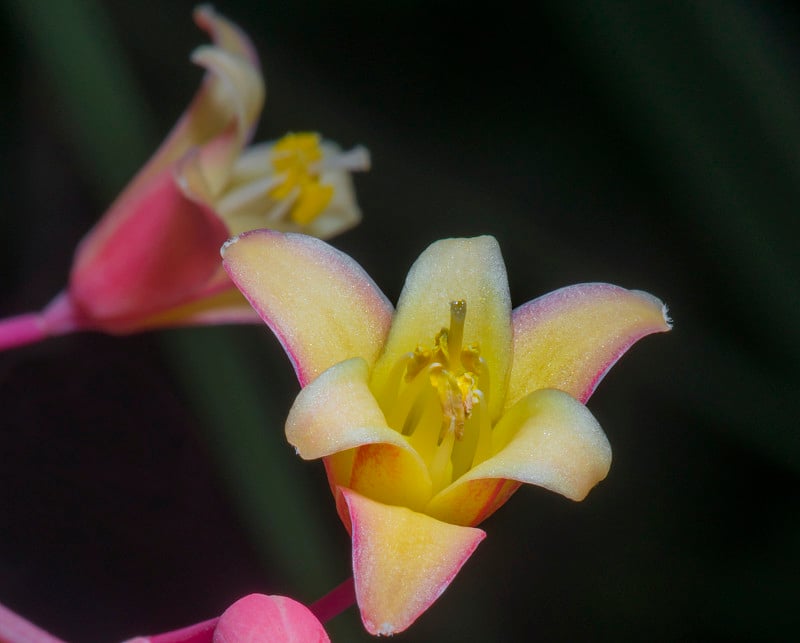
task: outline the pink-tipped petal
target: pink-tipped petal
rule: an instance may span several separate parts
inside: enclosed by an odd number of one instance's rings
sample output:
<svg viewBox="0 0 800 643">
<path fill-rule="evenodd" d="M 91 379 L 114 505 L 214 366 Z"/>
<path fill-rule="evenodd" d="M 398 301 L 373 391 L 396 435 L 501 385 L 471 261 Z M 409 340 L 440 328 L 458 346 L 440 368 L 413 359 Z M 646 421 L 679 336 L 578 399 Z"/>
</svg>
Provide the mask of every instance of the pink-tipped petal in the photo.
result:
<svg viewBox="0 0 800 643">
<path fill-rule="evenodd" d="M 222 643 L 272 642 L 279 643 L 324 643 L 330 640 L 322 625 L 306 606 L 290 598 L 282 596 L 269 596 L 261 594 L 251 594 L 237 601 L 222 614 L 214 632 L 213 643 Z"/>
<path fill-rule="evenodd" d="M 218 249 L 227 236 L 227 228 L 210 209 L 186 198 L 176 185 L 170 169 L 151 179 L 148 185 L 137 193 L 135 199 L 127 199 L 116 206 L 130 208 L 122 217 L 104 217 L 79 245 L 70 278 L 69 295 L 79 315 L 86 319 L 85 327 L 102 329 L 109 332 L 127 332 L 138 329 L 138 324 L 147 317 L 190 301 L 201 292 L 219 269 Z"/>
<path fill-rule="evenodd" d="M 293 364 L 301 385 L 305 385 L 331 366 L 352 357 L 362 357 L 369 365 L 374 363 L 384 343 L 392 318 L 392 306 L 365 271 L 350 257 L 317 239 L 297 234 L 284 234 L 267 230 L 257 230 L 235 237 L 223 247 L 223 264 L 232 280 L 279 339 Z"/>
<path fill-rule="evenodd" d="M 505 415 L 494 429 L 493 442 L 498 441 L 499 450 L 490 458 L 479 464 L 433 498 L 426 511 L 443 518 L 463 511 L 463 506 L 469 504 L 476 488 L 476 481 L 486 480 L 488 488 L 498 480 L 503 479 L 541 486 L 576 501 L 582 500 L 597 483 L 606 477 L 611 463 L 611 448 L 605 435 L 597 422 L 586 407 L 564 392 L 553 389 L 535 391 L 522 400 Z"/>
<path fill-rule="evenodd" d="M 464 526 L 477 526 L 507 501 L 519 487 L 521 483 L 504 479 L 483 478 L 479 479 L 463 480 L 459 479 L 433 497 L 425 508 L 425 513 L 441 521 Z"/>
<path fill-rule="evenodd" d="M 466 300 L 466 316 L 463 335 L 464 346 L 477 342 L 489 372 L 492 392 L 489 398 L 490 411 L 493 418 L 500 414 L 511 359 L 512 337 L 510 297 L 505 267 L 497 241 L 493 237 L 484 236 L 468 239 L 445 239 L 434 243 L 421 254 L 410 270 L 400 297 L 384 353 L 374 368 L 372 379 L 375 390 L 382 390 L 382 385 L 401 357 L 421 344 L 432 345 L 434 337 L 441 329 L 450 327 L 450 301 Z"/>
<path fill-rule="evenodd" d="M 366 498 L 351 490 L 342 488 L 341 492 L 346 501 L 352 526 L 353 564 L 357 600 L 365 628 L 373 635 L 389 635 L 404 631 L 440 596 L 485 536 L 483 530 L 447 524 L 403 507 L 385 505 Z"/>
<path fill-rule="evenodd" d="M 514 356 L 506 400 L 506 409 L 531 392 L 543 388 L 555 388 L 565 391 L 583 403 L 588 399 L 604 375 L 632 344 L 648 334 L 668 331 L 671 327 L 663 302 L 648 293 L 625 289 L 609 284 L 591 283 L 562 288 L 523 305 L 513 311 L 514 343 Z"/>
</svg>

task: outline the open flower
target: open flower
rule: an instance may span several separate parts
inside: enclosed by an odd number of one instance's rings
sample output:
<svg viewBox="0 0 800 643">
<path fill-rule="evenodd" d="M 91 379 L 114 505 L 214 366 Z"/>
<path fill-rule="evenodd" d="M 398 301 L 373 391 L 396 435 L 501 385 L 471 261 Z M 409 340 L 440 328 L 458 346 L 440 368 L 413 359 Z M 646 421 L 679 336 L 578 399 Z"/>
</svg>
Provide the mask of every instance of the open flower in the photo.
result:
<svg viewBox="0 0 800 643">
<path fill-rule="evenodd" d="M 584 404 L 608 369 L 641 336 L 670 329 L 663 303 L 649 294 L 605 284 L 583 284 L 559 290 L 512 310 L 504 265 L 497 242 L 491 237 L 442 240 L 431 245 L 412 266 L 395 310 L 368 275 L 352 259 L 315 238 L 260 230 L 243 234 L 222 248 L 227 272 L 284 345 L 303 387 L 286 420 L 287 439 L 304 459 L 323 458 L 341 518 L 352 536 L 355 589 L 363 623 L 373 635 L 403 631 L 441 594 L 486 534 L 475 526 L 500 507 L 523 482 L 538 485 L 579 501 L 608 473 L 612 453 L 604 433 Z"/>
<path fill-rule="evenodd" d="M 252 136 L 264 102 L 265 90 L 257 56 L 249 39 L 240 29 L 205 5 L 195 11 L 196 24 L 209 33 L 214 43 L 194 50 L 192 60 L 207 70 L 200 89 L 166 140 L 78 246 L 67 288 L 40 314 L 25 315 L 0 323 L 0 349 L 79 329 L 95 329 L 119 335 L 159 326 L 258 321 L 252 310 L 219 266 L 219 246 L 232 235 L 257 227 L 296 231 L 326 238 L 354 225 L 360 220 L 349 172 L 369 167 L 369 155 L 362 147 L 345 152 L 313 133 L 290 134 L 278 141 L 245 148 Z"/>
</svg>

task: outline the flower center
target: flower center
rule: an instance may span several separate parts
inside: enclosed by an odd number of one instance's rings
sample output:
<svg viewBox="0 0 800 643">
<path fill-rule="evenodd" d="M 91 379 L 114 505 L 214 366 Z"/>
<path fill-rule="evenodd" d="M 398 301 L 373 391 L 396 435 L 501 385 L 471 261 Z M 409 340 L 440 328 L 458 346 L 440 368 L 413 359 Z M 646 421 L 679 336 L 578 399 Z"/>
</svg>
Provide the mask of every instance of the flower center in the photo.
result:
<svg viewBox="0 0 800 643">
<path fill-rule="evenodd" d="M 426 462 L 434 485 L 434 494 L 489 455 L 491 429 L 487 401 L 489 389 L 489 373 L 477 344 L 464 345 L 463 334 L 467 308 L 465 300 L 450 302 L 450 327 L 441 329 L 436 335 L 430 347 L 419 345 L 401 358 L 395 366 L 384 391 L 378 398 L 389 425 L 407 437 L 411 444 Z"/>
<path fill-rule="evenodd" d="M 299 225 L 307 225 L 323 212 L 333 196 L 334 190 L 333 186 L 320 183 L 320 167 L 323 156 L 319 135 L 314 133 L 287 134 L 275 144 L 272 151 L 272 164 L 275 171 L 283 179 L 269 190 L 269 195 L 276 200 L 292 199 L 293 203 L 289 211 L 290 218 Z"/>
</svg>

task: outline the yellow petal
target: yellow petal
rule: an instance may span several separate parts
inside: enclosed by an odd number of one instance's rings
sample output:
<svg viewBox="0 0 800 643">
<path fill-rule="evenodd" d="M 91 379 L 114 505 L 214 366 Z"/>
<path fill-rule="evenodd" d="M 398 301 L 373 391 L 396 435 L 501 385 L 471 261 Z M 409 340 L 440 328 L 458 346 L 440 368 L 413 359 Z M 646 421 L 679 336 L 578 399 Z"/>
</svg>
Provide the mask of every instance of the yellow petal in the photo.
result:
<svg viewBox="0 0 800 643">
<path fill-rule="evenodd" d="M 304 459 L 316 459 L 366 444 L 387 443 L 414 453 L 404 437 L 387 426 L 384 416 L 367 385 L 368 369 L 366 362 L 360 358 L 353 358 L 334 365 L 301 390 L 289 412 L 286 424 L 286 438 Z"/>
<path fill-rule="evenodd" d="M 510 362 L 512 339 L 510 298 L 505 267 L 497 242 L 493 237 L 484 236 L 468 239 L 445 239 L 431 245 L 421 254 L 410 270 L 400 297 L 384 353 L 373 369 L 374 390 L 381 390 L 393 367 L 402 356 L 421 344 L 431 345 L 434 337 L 441 329 L 450 326 L 450 301 L 465 300 L 467 308 L 463 337 L 464 346 L 477 341 L 490 373 L 491 394 L 488 401 L 492 418 L 497 417 L 501 409 Z"/>
<path fill-rule="evenodd" d="M 493 429 L 493 442 L 497 442 L 497 453 L 478 465 L 434 497 L 427 510 L 434 515 L 444 515 L 463 500 L 468 490 L 462 489 L 473 481 L 483 479 L 504 479 L 538 485 L 577 501 L 583 499 L 593 487 L 607 475 L 611 462 L 611 448 L 602 429 L 586 407 L 564 392 L 552 389 L 535 391 L 522 400 L 509 411 Z"/>
<path fill-rule="evenodd" d="M 520 483 L 503 479 L 482 478 L 484 479 L 459 480 L 435 496 L 424 509 L 424 513 L 444 522 L 466 526 L 476 526 L 491 515 L 494 511 L 504 504 L 519 487 Z"/>
<path fill-rule="evenodd" d="M 585 403 L 604 375 L 632 344 L 651 333 L 668 331 L 671 327 L 663 302 L 643 291 L 628 290 L 608 284 L 594 283 L 566 287 L 532 301 L 513 311 L 514 354 L 506 401 L 506 409 L 529 393 L 541 388 L 558 388 Z"/>
<path fill-rule="evenodd" d="M 353 259 L 316 238 L 295 234 L 284 234 L 267 230 L 257 230 L 235 237 L 223 247 L 223 264 L 234 283 L 244 294 L 281 342 L 294 366 L 301 385 L 305 385 L 330 366 L 353 357 L 363 357 L 369 365 L 374 363 L 384 343 L 392 319 L 392 306 L 372 280 Z"/>
<path fill-rule="evenodd" d="M 383 504 L 404 506 L 420 512 L 431 498 L 433 484 L 427 468 L 421 458 L 413 449 L 385 443 L 365 445 L 357 449 L 353 463 L 350 481 L 348 486 L 358 493 Z"/>
<path fill-rule="evenodd" d="M 391 635 L 405 630 L 440 596 L 484 537 L 485 533 L 479 529 L 448 524 L 402 507 L 386 505 L 370 500 L 349 489 L 341 488 L 349 510 L 352 528 L 354 582 L 357 600 L 365 628 L 373 635 Z"/>
</svg>

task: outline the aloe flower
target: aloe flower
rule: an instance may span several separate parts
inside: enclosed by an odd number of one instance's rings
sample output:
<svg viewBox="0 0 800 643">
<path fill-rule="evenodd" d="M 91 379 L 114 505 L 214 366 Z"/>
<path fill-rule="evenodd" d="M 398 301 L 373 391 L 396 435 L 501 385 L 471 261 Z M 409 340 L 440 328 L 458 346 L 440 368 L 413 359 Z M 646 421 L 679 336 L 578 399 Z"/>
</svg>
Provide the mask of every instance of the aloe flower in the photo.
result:
<svg viewBox="0 0 800 643">
<path fill-rule="evenodd" d="M 374 634 L 392 634 L 406 629 L 444 590 L 486 534 L 475 527 L 506 502 L 522 483 L 539 485 L 577 501 L 608 474 L 612 452 L 603 431 L 584 404 L 608 369 L 638 338 L 671 328 L 663 303 L 651 295 L 606 284 L 582 284 L 561 289 L 512 310 L 505 269 L 497 242 L 491 237 L 442 240 L 431 245 L 411 267 L 396 310 L 359 265 L 324 242 L 307 236 L 259 230 L 238 236 L 223 247 L 224 264 L 230 276 L 285 347 L 303 387 L 288 415 L 285 434 L 303 459 L 323 458 L 340 517 L 352 538 L 355 591 L 365 629 Z"/>
<path fill-rule="evenodd" d="M 23 315 L 0 322 L 0 349 L 84 328 L 122 335 L 155 327 L 258 321 L 251 308 L 229 281 L 219 263 L 219 248 L 226 239 L 245 230 L 267 227 L 285 231 L 297 231 L 328 238 L 356 224 L 360 220 L 349 172 L 369 167 L 368 153 L 361 147 L 345 153 L 313 133 L 290 134 L 276 142 L 245 147 L 251 139 L 264 102 L 265 90 L 256 53 L 248 37 L 236 26 L 205 5 L 194 12 L 196 23 L 210 35 L 214 44 L 198 47 L 191 59 L 207 71 L 198 92 L 166 140 L 78 246 L 67 287 L 42 313 Z"/>
</svg>

